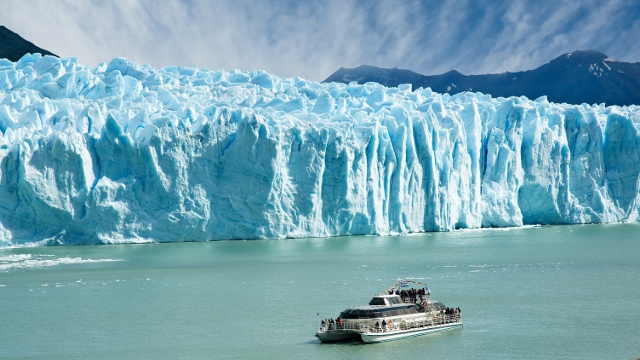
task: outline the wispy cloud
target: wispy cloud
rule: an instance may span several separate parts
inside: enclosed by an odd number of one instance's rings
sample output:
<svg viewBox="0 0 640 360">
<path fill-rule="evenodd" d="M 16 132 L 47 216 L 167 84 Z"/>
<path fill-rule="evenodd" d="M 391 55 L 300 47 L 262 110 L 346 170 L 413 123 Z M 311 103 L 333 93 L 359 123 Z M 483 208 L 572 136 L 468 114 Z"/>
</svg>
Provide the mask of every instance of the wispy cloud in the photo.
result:
<svg viewBox="0 0 640 360">
<path fill-rule="evenodd" d="M 2 23 L 38 45 L 63 56 L 77 56 L 82 63 L 93 65 L 120 55 L 155 66 L 179 64 L 212 68 L 264 69 L 281 76 L 299 76 L 320 81 L 340 67 L 353 67 L 363 64 L 410 69 L 425 74 L 437 74 L 453 69 L 469 74 L 525 70 L 534 68 L 561 54 L 580 49 L 597 49 L 619 60 L 640 61 L 640 5 L 635 1 L 564 0 L 548 1 L 515 0 L 511 1 L 385 1 L 377 2 L 340 0 L 318 1 L 269 1 L 224 0 L 218 1 L 188 0 L 66 1 L 29 1 L 21 2 L 0 0 Z"/>
</svg>

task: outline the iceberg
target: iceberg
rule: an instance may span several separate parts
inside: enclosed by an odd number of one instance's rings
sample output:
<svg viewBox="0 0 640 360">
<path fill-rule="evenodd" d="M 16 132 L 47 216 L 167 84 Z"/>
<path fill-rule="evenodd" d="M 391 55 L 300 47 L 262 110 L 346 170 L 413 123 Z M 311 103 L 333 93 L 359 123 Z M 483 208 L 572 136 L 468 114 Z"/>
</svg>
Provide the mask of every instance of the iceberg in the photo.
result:
<svg viewBox="0 0 640 360">
<path fill-rule="evenodd" d="M 94 67 L 80 65 L 76 59 L 28 54 L 16 62 L 0 60 L 0 242 L 6 246 L 30 244 L 96 244 L 131 242 L 314 237 L 363 234 L 382 235 L 488 227 L 515 227 L 531 224 L 565 224 L 635 222 L 640 218 L 640 106 L 571 105 L 550 103 L 544 96 L 533 101 L 523 97 L 496 98 L 480 93 L 441 94 L 404 84 L 391 89 L 376 83 L 318 83 L 299 78 L 281 78 L 263 71 L 218 70 L 173 66 L 156 69 L 121 57 Z"/>
</svg>

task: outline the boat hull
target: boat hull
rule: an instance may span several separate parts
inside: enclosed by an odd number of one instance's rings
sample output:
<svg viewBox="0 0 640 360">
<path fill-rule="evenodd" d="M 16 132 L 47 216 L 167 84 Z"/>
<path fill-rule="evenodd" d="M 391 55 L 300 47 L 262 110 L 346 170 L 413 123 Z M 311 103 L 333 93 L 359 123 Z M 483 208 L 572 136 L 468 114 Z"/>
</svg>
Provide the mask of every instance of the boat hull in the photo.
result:
<svg viewBox="0 0 640 360">
<path fill-rule="evenodd" d="M 349 340 L 354 339 L 360 339 L 360 333 L 353 330 L 333 330 L 329 332 L 318 331 L 315 336 L 322 342 L 332 342 Z"/>
<path fill-rule="evenodd" d="M 445 324 L 427 327 L 415 328 L 403 330 L 384 332 L 365 332 L 360 334 L 362 341 L 366 343 L 370 343 L 385 342 L 405 338 L 419 336 L 441 331 L 462 327 L 462 322 Z"/>
</svg>

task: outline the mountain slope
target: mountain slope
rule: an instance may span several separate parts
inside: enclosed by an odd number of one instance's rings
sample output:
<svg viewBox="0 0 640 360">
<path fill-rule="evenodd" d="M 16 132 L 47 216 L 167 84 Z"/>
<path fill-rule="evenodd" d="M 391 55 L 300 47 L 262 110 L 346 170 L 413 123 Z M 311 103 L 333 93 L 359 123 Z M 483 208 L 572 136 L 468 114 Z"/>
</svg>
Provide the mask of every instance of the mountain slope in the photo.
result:
<svg viewBox="0 0 640 360">
<path fill-rule="evenodd" d="M 0 58 L 5 58 L 11 61 L 18 61 L 25 53 L 39 53 L 43 55 L 49 55 L 58 56 L 50 52 L 37 46 L 21 37 L 21 36 L 13 32 L 4 26 L 0 26 Z"/>
<path fill-rule="evenodd" d="M 609 105 L 623 105 L 640 104 L 640 62 L 632 63 L 614 61 L 598 51 L 588 50 L 564 54 L 537 69 L 512 73 L 477 75 L 464 75 L 454 70 L 440 75 L 427 76 L 406 70 L 377 68 L 373 66 L 362 66 L 352 69 L 341 68 L 323 82 L 340 82 L 347 83 L 353 81 L 360 83 L 377 82 L 387 86 L 395 86 L 409 82 L 414 88 L 429 87 L 436 92 L 454 94 L 465 91 L 477 91 L 497 97 L 518 96 L 524 95 L 531 99 L 546 95 L 549 101 L 578 104 L 583 103 L 605 103 Z"/>
</svg>

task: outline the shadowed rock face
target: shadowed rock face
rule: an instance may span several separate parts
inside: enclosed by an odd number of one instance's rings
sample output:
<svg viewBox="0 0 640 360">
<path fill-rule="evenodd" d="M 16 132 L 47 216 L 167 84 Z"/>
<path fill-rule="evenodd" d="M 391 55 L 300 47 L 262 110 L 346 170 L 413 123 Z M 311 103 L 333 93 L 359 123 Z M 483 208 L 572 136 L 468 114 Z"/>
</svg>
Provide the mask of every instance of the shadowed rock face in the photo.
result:
<svg viewBox="0 0 640 360">
<path fill-rule="evenodd" d="M 35 55 L 25 55 L 16 63 L 0 58 L 0 242 L 6 245 L 32 243 L 66 244 L 304 237 L 446 231 L 461 228 L 521 226 L 527 224 L 562 224 L 638 221 L 640 201 L 640 106 L 612 107 L 550 103 L 544 97 L 533 101 L 523 97 L 497 98 L 477 93 L 440 94 L 427 89 L 412 90 L 410 85 L 388 88 L 376 83 L 361 84 L 317 83 L 298 78 L 279 78 L 265 72 L 220 71 L 172 66 L 159 69 L 120 58 L 93 68 L 78 63 L 76 59 Z"/>
<path fill-rule="evenodd" d="M 414 89 L 430 87 L 434 92 L 454 94 L 466 91 L 490 94 L 495 97 L 525 96 L 532 100 L 545 95 L 550 102 L 579 104 L 584 103 L 591 104 L 622 105 L 640 104 L 640 62 L 634 63 L 617 62 L 597 51 L 589 50 L 565 54 L 534 70 L 510 73 L 479 75 L 464 75 L 454 70 L 440 75 L 426 76 L 406 70 L 377 68 L 373 66 L 362 66 L 352 69 L 341 68 L 323 82 L 338 82 L 347 83 L 355 81 L 361 84 L 368 82 L 377 82 L 386 86 L 396 86 L 400 84 L 412 84 Z"/>
<path fill-rule="evenodd" d="M 39 53 L 43 55 L 48 55 L 57 56 L 57 55 L 38 47 L 32 43 L 24 39 L 19 35 L 13 32 L 4 26 L 0 26 L 0 58 L 4 58 L 14 62 L 19 60 L 24 55 L 30 53 Z"/>
</svg>

